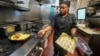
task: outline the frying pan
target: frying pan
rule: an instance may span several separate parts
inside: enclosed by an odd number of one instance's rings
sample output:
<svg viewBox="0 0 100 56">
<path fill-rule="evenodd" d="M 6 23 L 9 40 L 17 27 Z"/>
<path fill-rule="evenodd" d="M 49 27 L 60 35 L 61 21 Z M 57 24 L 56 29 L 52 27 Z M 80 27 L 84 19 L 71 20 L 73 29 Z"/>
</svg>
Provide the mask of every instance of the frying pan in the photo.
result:
<svg viewBox="0 0 100 56">
<path fill-rule="evenodd" d="M 9 40 L 14 41 L 24 41 L 28 39 L 29 37 L 30 39 L 31 34 L 27 32 L 17 32 L 9 36 Z"/>
</svg>

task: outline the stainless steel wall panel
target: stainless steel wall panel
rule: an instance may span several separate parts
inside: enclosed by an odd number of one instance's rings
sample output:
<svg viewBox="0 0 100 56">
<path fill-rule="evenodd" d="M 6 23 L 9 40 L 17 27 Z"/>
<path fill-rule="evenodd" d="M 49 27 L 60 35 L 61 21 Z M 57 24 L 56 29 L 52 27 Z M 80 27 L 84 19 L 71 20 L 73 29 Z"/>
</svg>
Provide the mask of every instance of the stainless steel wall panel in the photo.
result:
<svg viewBox="0 0 100 56">
<path fill-rule="evenodd" d="M 22 20 L 37 20 L 37 19 L 45 21 L 50 21 L 48 20 L 50 15 L 50 11 L 51 5 L 55 5 L 56 7 L 59 3 L 59 0 L 42 0 L 42 5 L 41 6 L 37 4 L 39 3 L 35 0 L 30 0 L 30 11 L 26 12 L 24 12 L 22 13 L 23 17 L 22 15 Z M 57 4 L 57 5 L 56 5 L 56 4 Z"/>
<path fill-rule="evenodd" d="M 40 10 L 41 10 L 40 6 L 36 4 L 30 4 L 30 11 L 24 12 L 22 12 L 22 20 L 37 20 L 41 19 L 40 13 L 41 14 Z"/>
<path fill-rule="evenodd" d="M 4 24 L 5 22 L 12 21 L 20 21 L 21 15 L 22 14 L 18 11 L 11 9 L 3 7 L 1 7 L 0 10 L 0 24 Z"/>
<path fill-rule="evenodd" d="M 49 18 L 51 5 L 49 4 L 45 4 L 41 6 L 41 17 L 44 22 L 46 21 L 49 22 Z"/>
<path fill-rule="evenodd" d="M 35 0 L 30 0 L 29 4 L 37 4 L 39 3 Z"/>
<path fill-rule="evenodd" d="M 6 21 L 6 22 L 15 21 L 20 21 L 21 19 L 21 15 L 20 11 L 15 10 L 11 9 L 4 9 L 4 14 Z"/>
<path fill-rule="evenodd" d="M 5 19 L 4 18 L 4 12 L 3 8 L 0 8 L 0 24 L 4 24 L 3 23 Z"/>
</svg>

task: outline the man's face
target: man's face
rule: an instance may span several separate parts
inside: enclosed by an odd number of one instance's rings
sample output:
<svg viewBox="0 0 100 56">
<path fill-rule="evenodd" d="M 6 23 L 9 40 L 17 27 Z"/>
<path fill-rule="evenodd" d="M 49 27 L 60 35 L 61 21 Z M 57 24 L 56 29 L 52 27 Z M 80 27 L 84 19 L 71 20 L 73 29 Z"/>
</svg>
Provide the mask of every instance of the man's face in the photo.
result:
<svg viewBox="0 0 100 56">
<path fill-rule="evenodd" d="M 69 7 L 65 4 L 60 4 L 60 14 L 63 15 L 64 15 L 69 12 Z"/>
</svg>

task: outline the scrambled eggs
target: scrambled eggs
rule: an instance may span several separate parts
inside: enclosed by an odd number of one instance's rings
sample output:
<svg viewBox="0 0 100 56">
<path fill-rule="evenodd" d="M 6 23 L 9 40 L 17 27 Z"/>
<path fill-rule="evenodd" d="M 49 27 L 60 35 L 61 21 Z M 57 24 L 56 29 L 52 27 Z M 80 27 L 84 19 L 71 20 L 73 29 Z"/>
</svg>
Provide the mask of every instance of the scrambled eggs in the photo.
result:
<svg viewBox="0 0 100 56">
<path fill-rule="evenodd" d="M 21 33 L 17 33 L 13 35 L 12 35 L 10 39 L 13 40 L 24 40 L 30 37 L 30 34 L 25 34 Z"/>
</svg>

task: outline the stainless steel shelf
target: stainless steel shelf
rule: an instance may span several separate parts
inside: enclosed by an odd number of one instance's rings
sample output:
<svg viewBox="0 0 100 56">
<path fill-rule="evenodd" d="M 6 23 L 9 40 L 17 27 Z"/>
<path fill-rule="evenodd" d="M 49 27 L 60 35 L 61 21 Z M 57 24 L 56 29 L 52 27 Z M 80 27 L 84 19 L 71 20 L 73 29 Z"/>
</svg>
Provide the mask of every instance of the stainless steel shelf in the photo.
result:
<svg viewBox="0 0 100 56">
<path fill-rule="evenodd" d="M 90 2 L 90 5 L 88 6 L 100 6 L 100 1 L 94 1 Z"/>
<path fill-rule="evenodd" d="M 7 2 L 1 1 L 0 2 L 0 7 L 5 7 L 10 8 L 21 11 L 29 11 L 29 8 L 26 8 L 15 5 Z"/>
</svg>

